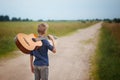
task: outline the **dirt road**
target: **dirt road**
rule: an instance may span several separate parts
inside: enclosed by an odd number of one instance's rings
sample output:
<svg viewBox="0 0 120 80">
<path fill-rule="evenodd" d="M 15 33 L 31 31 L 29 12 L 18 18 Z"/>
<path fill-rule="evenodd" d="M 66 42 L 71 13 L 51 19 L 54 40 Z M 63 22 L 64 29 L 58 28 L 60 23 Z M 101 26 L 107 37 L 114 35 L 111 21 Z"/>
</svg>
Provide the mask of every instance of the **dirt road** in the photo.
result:
<svg viewBox="0 0 120 80">
<path fill-rule="evenodd" d="M 94 52 L 96 47 L 95 45 L 97 41 L 99 32 L 99 30 L 101 27 L 101 23 L 98 23 L 88 28 L 79 30 L 71 35 L 63 37 L 57 40 L 57 53 L 55 54 L 51 54 L 51 52 L 49 52 L 50 65 L 49 68 L 49 80 L 89 80 L 90 62 L 90 57 Z M 7 61 L 1 61 L 0 64 L 0 80 L 34 80 L 34 75 L 31 73 L 29 63 L 29 56 L 24 54 L 19 57 L 14 58 Z M 19 50 L 17 53 L 21 53 Z"/>
</svg>

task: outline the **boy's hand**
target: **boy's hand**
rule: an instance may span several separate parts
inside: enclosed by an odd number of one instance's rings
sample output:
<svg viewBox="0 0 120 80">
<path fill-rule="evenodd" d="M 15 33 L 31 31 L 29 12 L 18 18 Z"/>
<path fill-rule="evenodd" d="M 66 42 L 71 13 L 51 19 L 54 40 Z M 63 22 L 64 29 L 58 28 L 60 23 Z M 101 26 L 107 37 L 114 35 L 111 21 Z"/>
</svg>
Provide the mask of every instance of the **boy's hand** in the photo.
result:
<svg viewBox="0 0 120 80">
<path fill-rule="evenodd" d="M 33 56 L 30 55 L 30 62 L 31 72 L 34 73 L 34 69 L 33 60 Z"/>
<path fill-rule="evenodd" d="M 34 73 L 34 67 L 35 66 L 31 65 L 31 72 Z"/>
<path fill-rule="evenodd" d="M 55 42 L 55 40 L 53 36 L 52 35 L 48 35 L 48 37 L 52 42 L 53 48 L 52 52 L 55 53 L 56 53 Z"/>
</svg>

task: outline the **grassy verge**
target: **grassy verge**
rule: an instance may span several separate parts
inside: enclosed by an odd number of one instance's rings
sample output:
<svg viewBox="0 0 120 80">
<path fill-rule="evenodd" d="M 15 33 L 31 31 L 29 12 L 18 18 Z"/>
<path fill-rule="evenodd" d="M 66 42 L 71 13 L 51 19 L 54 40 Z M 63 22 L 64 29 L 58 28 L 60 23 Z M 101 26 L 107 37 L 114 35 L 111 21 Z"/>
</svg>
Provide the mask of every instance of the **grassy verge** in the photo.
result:
<svg viewBox="0 0 120 80">
<path fill-rule="evenodd" d="M 117 32 L 118 33 L 120 32 L 120 27 L 118 30 L 119 25 L 118 27 L 118 24 L 110 24 L 104 23 L 102 28 L 101 30 L 100 39 L 98 45 L 98 49 L 97 47 L 96 53 L 92 59 L 92 80 L 120 80 L 120 45 L 118 37 L 120 34 L 117 34 L 116 35 L 116 30 Z"/>
<path fill-rule="evenodd" d="M 17 34 L 21 32 L 24 33 L 28 34 L 33 33 L 37 34 L 37 25 L 41 22 L 0 22 L 0 31 L 1 29 L 0 34 L 0 57 L 5 55 L 12 51 L 17 49 L 14 42 L 14 38 L 16 35 Z M 82 23 L 77 21 L 75 22 L 46 22 L 48 23 L 50 27 L 49 26 L 48 34 L 52 34 L 58 36 L 63 36 L 68 34 L 76 30 L 81 28 L 85 28 L 91 25 L 97 23 L 95 22 L 90 22 Z"/>
<path fill-rule="evenodd" d="M 83 23 L 79 22 L 75 21 L 77 22 L 48 22 L 48 23 L 50 27 L 48 31 L 48 33 L 53 34 L 55 34 L 57 36 L 64 36 L 68 34 L 77 30 L 78 29 L 80 29 L 88 27 L 91 25 L 95 24 L 97 22 L 89 22 Z"/>
</svg>

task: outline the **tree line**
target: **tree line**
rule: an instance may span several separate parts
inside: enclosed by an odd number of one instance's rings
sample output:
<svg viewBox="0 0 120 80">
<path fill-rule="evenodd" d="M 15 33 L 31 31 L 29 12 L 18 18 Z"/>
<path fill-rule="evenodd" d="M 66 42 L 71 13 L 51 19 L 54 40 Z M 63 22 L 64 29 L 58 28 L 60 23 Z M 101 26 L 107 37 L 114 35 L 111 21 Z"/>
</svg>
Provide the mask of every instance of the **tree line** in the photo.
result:
<svg viewBox="0 0 120 80">
<path fill-rule="evenodd" d="M 90 21 L 103 21 L 111 23 L 113 22 L 118 23 L 120 23 L 120 18 L 116 18 L 112 19 L 91 19 L 81 20 L 83 19 L 77 20 L 52 20 L 54 19 L 49 20 L 51 19 L 45 21 L 49 21 L 49 22 L 52 21 L 50 22 L 57 21 L 79 21 L 83 22 Z M 10 19 L 8 15 L 0 15 L 0 21 L 34 21 L 31 19 L 27 19 L 29 18 L 23 19 L 19 18 L 21 17 L 16 18 L 18 17 L 13 17 Z M 43 21 L 45 20 L 40 19 L 38 20 L 36 21 Z"/>
<path fill-rule="evenodd" d="M 116 18 L 112 19 L 104 19 L 105 22 L 112 23 L 112 22 L 116 23 L 120 23 L 120 18 Z"/>
<path fill-rule="evenodd" d="M 34 21 L 31 19 L 27 19 L 29 18 L 23 19 L 22 20 L 19 16 L 19 18 L 15 17 L 13 17 L 10 19 L 11 18 L 7 15 L 0 15 L 0 21 Z"/>
</svg>

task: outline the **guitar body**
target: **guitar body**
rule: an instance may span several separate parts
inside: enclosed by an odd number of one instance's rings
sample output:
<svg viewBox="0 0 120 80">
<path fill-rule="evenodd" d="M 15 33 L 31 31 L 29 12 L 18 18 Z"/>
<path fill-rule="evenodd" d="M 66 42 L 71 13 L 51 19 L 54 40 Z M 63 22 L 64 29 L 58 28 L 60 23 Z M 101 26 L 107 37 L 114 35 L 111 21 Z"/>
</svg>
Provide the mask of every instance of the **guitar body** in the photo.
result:
<svg viewBox="0 0 120 80">
<path fill-rule="evenodd" d="M 17 46 L 23 53 L 28 54 L 30 53 L 30 51 L 37 49 L 41 46 L 42 46 L 42 44 L 41 40 L 40 40 L 36 42 L 33 41 L 32 38 L 36 38 L 37 37 L 33 34 L 27 35 L 23 33 L 19 33 L 19 35 L 18 33 L 15 39 L 15 42 Z"/>
</svg>

